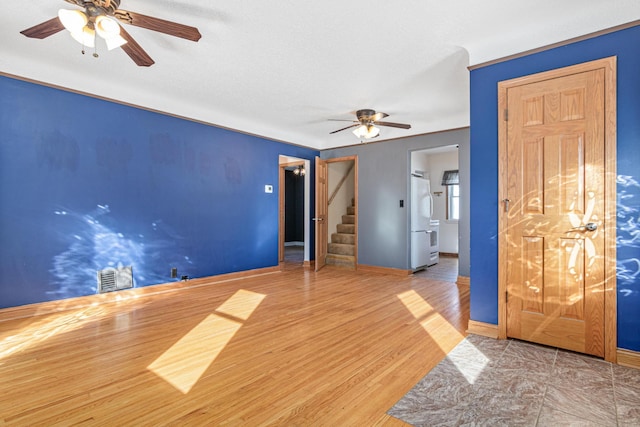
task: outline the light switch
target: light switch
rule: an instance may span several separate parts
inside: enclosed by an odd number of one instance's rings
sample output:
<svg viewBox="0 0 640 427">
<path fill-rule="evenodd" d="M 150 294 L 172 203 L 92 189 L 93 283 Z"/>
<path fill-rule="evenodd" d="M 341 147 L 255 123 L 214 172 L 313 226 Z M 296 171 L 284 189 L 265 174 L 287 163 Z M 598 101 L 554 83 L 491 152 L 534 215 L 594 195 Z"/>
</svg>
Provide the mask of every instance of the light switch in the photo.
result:
<svg viewBox="0 0 640 427">
<path fill-rule="evenodd" d="M 273 186 L 271 185 L 265 185 L 265 193 L 273 193 Z"/>
</svg>

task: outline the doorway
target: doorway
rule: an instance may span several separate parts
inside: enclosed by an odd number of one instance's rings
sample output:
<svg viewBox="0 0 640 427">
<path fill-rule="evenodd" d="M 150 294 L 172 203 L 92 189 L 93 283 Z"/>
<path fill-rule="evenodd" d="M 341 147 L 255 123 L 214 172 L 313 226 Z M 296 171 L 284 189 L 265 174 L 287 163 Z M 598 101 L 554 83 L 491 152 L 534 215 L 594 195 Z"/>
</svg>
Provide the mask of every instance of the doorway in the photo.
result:
<svg viewBox="0 0 640 427">
<path fill-rule="evenodd" d="M 315 217 L 316 237 L 316 261 L 315 266 L 316 272 L 327 264 L 346 269 L 357 269 L 357 240 L 358 210 L 357 206 L 358 192 L 357 155 L 324 160 L 316 157 L 316 213 Z"/>
<path fill-rule="evenodd" d="M 283 267 L 285 260 L 310 267 L 310 187 L 309 160 L 280 155 L 279 160 L 279 231 L 278 256 L 279 264 Z"/>
<path fill-rule="evenodd" d="M 411 270 L 420 276 L 441 280 L 443 277 L 452 278 L 453 283 L 457 280 L 458 272 L 459 234 L 458 225 L 460 213 L 460 187 L 458 179 L 459 162 L 458 145 L 449 145 L 440 147 L 418 150 L 410 152 L 410 184 L 412 197 L 409 202 L 410 214 L 409 222 L 410 226 L 410 240 Z M 423 183 L 428 180 L 429 200 L 426 204 L 430 206 L 429 212 L 425 214 L 423 209 L 418 209 L 416 205 L 421 200 L 414 200 L 415 186 Z M 415 236 L 422 236 L 421 228 L 426 228 L 429 235 L 429 242 L 421 245 L 421 240 Z M 420 226 L 421 222 L 416 220 L 415 215 L 428 215 L 429 219 L 424 226 Z M 430 252 L 421 256 L 420 252 Z M 433 253 L 435 247 L 438 253 Z M 436 244 L 431 243 L 435 238 Z"/>
<path fill-rule="evenodd" d="M 499 309 L 498 330 L 500 338 L 511 337 L 590 354 L 615 362 L 616 346 L 615 275 L 615 57 L 600 60 L 499 83 L 499 187 L 500 195 L 499 218 Z"/>
</svg>

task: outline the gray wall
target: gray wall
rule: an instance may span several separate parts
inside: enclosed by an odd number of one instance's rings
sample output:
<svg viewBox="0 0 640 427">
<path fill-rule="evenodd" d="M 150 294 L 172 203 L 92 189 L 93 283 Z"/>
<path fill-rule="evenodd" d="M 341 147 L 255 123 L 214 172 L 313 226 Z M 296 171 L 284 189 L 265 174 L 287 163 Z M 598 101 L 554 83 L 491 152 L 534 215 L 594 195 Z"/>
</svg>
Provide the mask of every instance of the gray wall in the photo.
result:
<svg viewBox="0 0 640 427">
<path fill-rule="evenodd" d="M 470 137 L 468 128 L 461 129 L 374 143 L 367 143 L 336 149 L 325 150 L 320 153 L 322 160 L 353 155 L 358 155 L 358 264 L 404 269 L 410 269 L 409 227 L 410 209 L 409 202 L 410 178 L 410 151 L 459 144 L 459 167 L 460 173 L 461 207 L 459 226 L 459 276 L 470 276 L 469 240 L 470 234 L 469 196 L 470 186 Z M 399 207 L 399 200 L 404 200 L 404 208 Z"/>
</svg>

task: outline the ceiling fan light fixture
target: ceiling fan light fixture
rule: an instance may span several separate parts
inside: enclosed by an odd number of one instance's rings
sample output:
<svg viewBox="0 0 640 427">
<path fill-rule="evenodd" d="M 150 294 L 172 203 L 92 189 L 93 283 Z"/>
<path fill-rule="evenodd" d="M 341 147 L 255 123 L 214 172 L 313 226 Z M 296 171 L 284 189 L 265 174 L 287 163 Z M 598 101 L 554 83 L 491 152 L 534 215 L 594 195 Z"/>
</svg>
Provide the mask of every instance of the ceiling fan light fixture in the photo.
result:
<svg viewBox="0 0 640 427">
<path fill-rule="evenodd" d="M 71 36 L 78 42 L 82 44 L 83 46 L 91 48 L 95 47 L 95 31 L 87 26 L 86 26 L 79 31 L 71 32 Z"/>
<path fill-rule="evenodd" d="M 380 120 L 389 116 L 389 114 L 381 112 L 377 112 L 372 109 L 361 109 L 356 112 L 356 116 L 357 120 L 330 119 L 330 120 L 351 122 L 352 124 L 343 128 L 330 132 L 331 135 L 348 129 L 353 129 L 352 131 L 360 140 L 375 138 L 379 136 L 380 132 L 379 126 L 407 129 L 411 128 L 410 124 L 381 121 Z"/>
<path fill-rule="evenodd" d="M 356 136 L 360 138 L 367 139 L 374 138 L 378 136 L 380 132 L 379 128 L 378 128 L 372 124 L 362 124 L 354 129 L 353 132 Z"/>
<path fill-rule="evenodd" d="M 378 136 L 380 132 L 380 129 L 377 127 L 373 125 L 369 125 L 368 127 L 367 125 L 367 133 L 365 136 L 365 138 L 374 138 Z"/>
<path fill-rule="evenodd" d="M 95 32 L 98 30 L 100 37 L 107 41 L 108 49 L 114 49 L 120 46 L 124 47 L 123 52 L 140 67 L 148 67 L 156 63 L 147 53 L 120 25 L 120 21 L 145 29 L 196 42 L 200 40 L 202 36 L 198 28 L 125 10 L 119 8 L 121 0 L 64 0 L 83 9 L 77 10 L 58 9 L 57 16 L 19 32 L 28 38 L 43 39 L 58 33 L 65 29 L 69 31 L 74 39 L 83 45 L 82 54 L 86 54 L 85 47 L 96 48 Z M 96 58 L 100 57 L 95 49 L 92 56 Z"/>
<path fill-rule="evenodd" d="M 58 12 L 58 17 L 60 21 L 65 28 L 72 33 L 76 32 L 80 32 L 86 26 L 88 22 L 88 18 L 82 11 L 78 10 L 72 10 L 60 9 Z"/>
<path fill-rule="evenodd" d="M 95 29 L 98 35 L 107 40 L 111 38 L 119 37 L 120 33 L 120 27 L 116 20 L 105 15 L 101 15 L 96 18 L 95 23 Z"/>
<path fill-rule="evenodd" d="M 122 46 L 123 45 L 127 43 L 127 42 L 122 36 L 118 35 L 117 36 L 106 39 L 105 40 L 107 47 L 109 51 Z"/>
<path fill-rule="evenodd" d="M 364 125 L 360 125 L 353 130 L 353 134 L 360 138 L 363 138 L 367 131 L 367 127 Z"/>
</svg>

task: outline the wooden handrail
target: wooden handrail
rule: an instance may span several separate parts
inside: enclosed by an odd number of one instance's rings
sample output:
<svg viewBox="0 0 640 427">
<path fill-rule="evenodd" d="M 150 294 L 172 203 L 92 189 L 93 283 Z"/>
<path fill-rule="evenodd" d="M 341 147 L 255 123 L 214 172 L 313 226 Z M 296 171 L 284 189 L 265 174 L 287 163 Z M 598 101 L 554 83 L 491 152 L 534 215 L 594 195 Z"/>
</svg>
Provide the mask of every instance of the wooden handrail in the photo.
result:
<svg viewBox="0 0 640 427">
<path fill-rule="evenodd" d="M 330 205 L 333 200 L 336 196 L 342 185 L 343 185 L 354 166 L 356 162 L 352 162 L 350 166 L 343 177 L 342 178 L 336 188 L 333 192 L 331 196 L 328 200 L 327 206 L 328 205 Z"/>
</svg>

